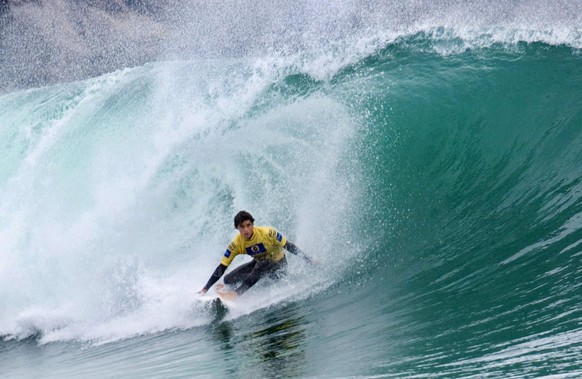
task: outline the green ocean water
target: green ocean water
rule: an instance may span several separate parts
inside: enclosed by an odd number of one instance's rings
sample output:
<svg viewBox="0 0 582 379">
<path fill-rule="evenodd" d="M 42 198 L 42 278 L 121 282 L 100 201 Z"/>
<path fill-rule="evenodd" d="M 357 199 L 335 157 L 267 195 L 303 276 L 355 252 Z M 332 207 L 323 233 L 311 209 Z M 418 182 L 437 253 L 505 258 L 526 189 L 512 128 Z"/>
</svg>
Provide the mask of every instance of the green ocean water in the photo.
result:
<svg viewBox="0 0 582 379">
<path fill-rule="evenodd" d="M 394 229 L 383 236 L 389 243 L 379 242 L 379 254 L 374 256 L 377 265 L 387 262 L 388 275 L 380 271 L 377 275 L 391 288 L 394 278 L 399 278 L 395 287 L 399 304 L 411 318 L 406 326 L 419 334 L 408 347 L 411 356 L 423 351 L 412 363 L 413 367 L 392 362 L 387 365 L 398 377 L 403 366 L 427 376 L 536 377 L 566 373 L 575 378 L 580 369 L 580 194 L 580 135 L 582 95 L 579 59 L 569 48 L 524 43 L 508 51 L 501 46 L 451 57 L 424 56 L 420 61 L 410 62 L 410 82 L 394 84 L 398 99 L 384 99 L 392 111 L 372 115 L 375 124 L 384 121 L 401 139 L 395 143 L 384 136 L 384 131 L 373 131 L 381 148 L 389 151 L 372 170 L 374 174 L 372 198 L 379 192 L 382 206 L 373 202 L 369 211 L 377 222 L 384 219 L 378 209 L 393 209 L 395 216 L 387 221 Z"/>
<path fill-rule="evenodd" d="M 0 363 L 4 377 L 391 377 L 400 378 L 533 377 L 574 378 L 582 375 L 582 86 L 582 58 L 576 44 L 517 41 L 467 44 L 462 38 L 443 38 L 439 31 L 402 36 L 349 56 L 345 50 L 329 58 L 338 67 L 303 56 L 159 61 L 85 80 L 1 94 L 0 239 Z M 278 284 L 259 284 L 217 324 L 193 302 L 194 294 L 207 280 L 232 235 L 231 217 L 241 208 L 253 212 L 258 224 L 274 225 L 320 262 L 313 268 L 290 256 L 290 278 Z"/>
</svg>

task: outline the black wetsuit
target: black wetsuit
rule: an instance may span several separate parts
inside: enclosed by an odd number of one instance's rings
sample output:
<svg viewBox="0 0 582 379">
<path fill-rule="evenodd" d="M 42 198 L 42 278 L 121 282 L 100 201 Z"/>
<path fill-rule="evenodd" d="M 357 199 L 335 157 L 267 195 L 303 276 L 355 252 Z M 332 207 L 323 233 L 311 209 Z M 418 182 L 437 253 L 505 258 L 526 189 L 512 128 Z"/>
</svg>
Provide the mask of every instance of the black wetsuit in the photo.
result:
<svg viewBox="0 0 582 379">
<path fill-rule="evenodd" d="M 224 277 L 224 283 L 228 285 L 234 285 L 241 283 L 235 291 L 238 296 L 245 292 L 263 277 L 268 276 L 272 278 L 279 278 L 286 273 L 287 261 L 284 256 L 281 260 L 275 261 L 264 259 L 259 260 L 255 259 L 238 267 Z M 221 263 L 216 269 L 204 287 L 207 290 L 219 280 L 227 269 L 227 266 Z M 310 263 L 310 260 L 301 249 L 289 241 L 287 241 L 283 248 L 293 254 L 298 255 Z"/>
</svg>

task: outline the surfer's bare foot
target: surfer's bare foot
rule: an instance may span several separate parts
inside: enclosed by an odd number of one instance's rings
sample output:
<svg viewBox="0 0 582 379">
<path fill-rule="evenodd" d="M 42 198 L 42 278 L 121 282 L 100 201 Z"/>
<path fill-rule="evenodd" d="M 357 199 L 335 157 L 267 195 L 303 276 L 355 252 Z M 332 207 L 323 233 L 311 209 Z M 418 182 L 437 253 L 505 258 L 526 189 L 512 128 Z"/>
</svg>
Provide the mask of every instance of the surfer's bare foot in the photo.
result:
<svg viewBox="0 0 582 379">
<path fill-rule="evenodd" d="M 222 290 L 225 286 L 225 284 L 221 283 L 220 283 L 216 285 L 216 287 L 218 290 Z"/>
<path fill-rule="evenodd" d="M 234 291 L 228 291 L 226 292 L 219 292 L 218 295 L 221 299 L 226 300 L 234 301 L 237 297 L 237 293 Z"/>
</svg>

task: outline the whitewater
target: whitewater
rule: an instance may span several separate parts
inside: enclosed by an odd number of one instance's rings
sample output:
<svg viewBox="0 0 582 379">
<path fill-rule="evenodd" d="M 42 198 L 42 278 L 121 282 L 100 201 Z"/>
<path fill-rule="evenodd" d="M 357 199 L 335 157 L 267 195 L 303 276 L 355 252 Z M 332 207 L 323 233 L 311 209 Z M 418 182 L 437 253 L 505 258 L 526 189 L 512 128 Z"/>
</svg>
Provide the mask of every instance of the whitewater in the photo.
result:
<svg viewBox="0 0 582 379">
<path fill-rule="evenodd" d="M 572 378 L 582 376 L 582 188 L 582 3 L 575 1 L 310 2 L 229 2 L 182 4 L 175 2 L 134 11 L 132 2 L 121 2 L 118 9 L 62 1 L 53 4 L 13 3 L 1 9 L 0 142 L 0 365 L 3 377 L 173 377 L 408 377 L 412 378 L 523 377 Z M 231 218 L 242 209 L 252 212 L 257 225 L 271 225 L 317 260 L 315 267 L 288 253 L 289 275 L 280 282 L 260 282 L 230 307 L 225 319 L 218 323 L 196 299 L 234 234 Z M 56 16 L 65 31 L 56 32 L 48 17 Z M 231 268 L 247 261 L 237 257 Z"/>
</svg>

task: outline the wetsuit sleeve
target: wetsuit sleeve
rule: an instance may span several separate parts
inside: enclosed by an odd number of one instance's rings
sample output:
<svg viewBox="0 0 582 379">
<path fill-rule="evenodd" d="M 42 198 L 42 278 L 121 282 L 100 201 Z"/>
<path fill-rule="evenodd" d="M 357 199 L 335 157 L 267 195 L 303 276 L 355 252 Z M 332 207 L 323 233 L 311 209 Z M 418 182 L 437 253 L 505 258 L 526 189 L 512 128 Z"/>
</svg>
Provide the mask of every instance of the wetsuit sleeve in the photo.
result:
<svg viewBox="0 0 582 379">
<path fill-rule="evenodd" d="M 287 240 L 284 246 L 285 250 L 289 251 L 289 252 L 302 258 L 306 261 L 306 262 L 311 263 L 311 258 L 310 258 L 298 247 L 290 241 Z"/>
<path fill-rule="evenodd" d="M 214 272 L 209 279 L 207 283 L 204 287 L 205 290 L 207 290 L 219 280 L 222 276 L 226 270 L 227 266 L 226 266 L 221 263 L 217 267 Z"/>
</svg>

